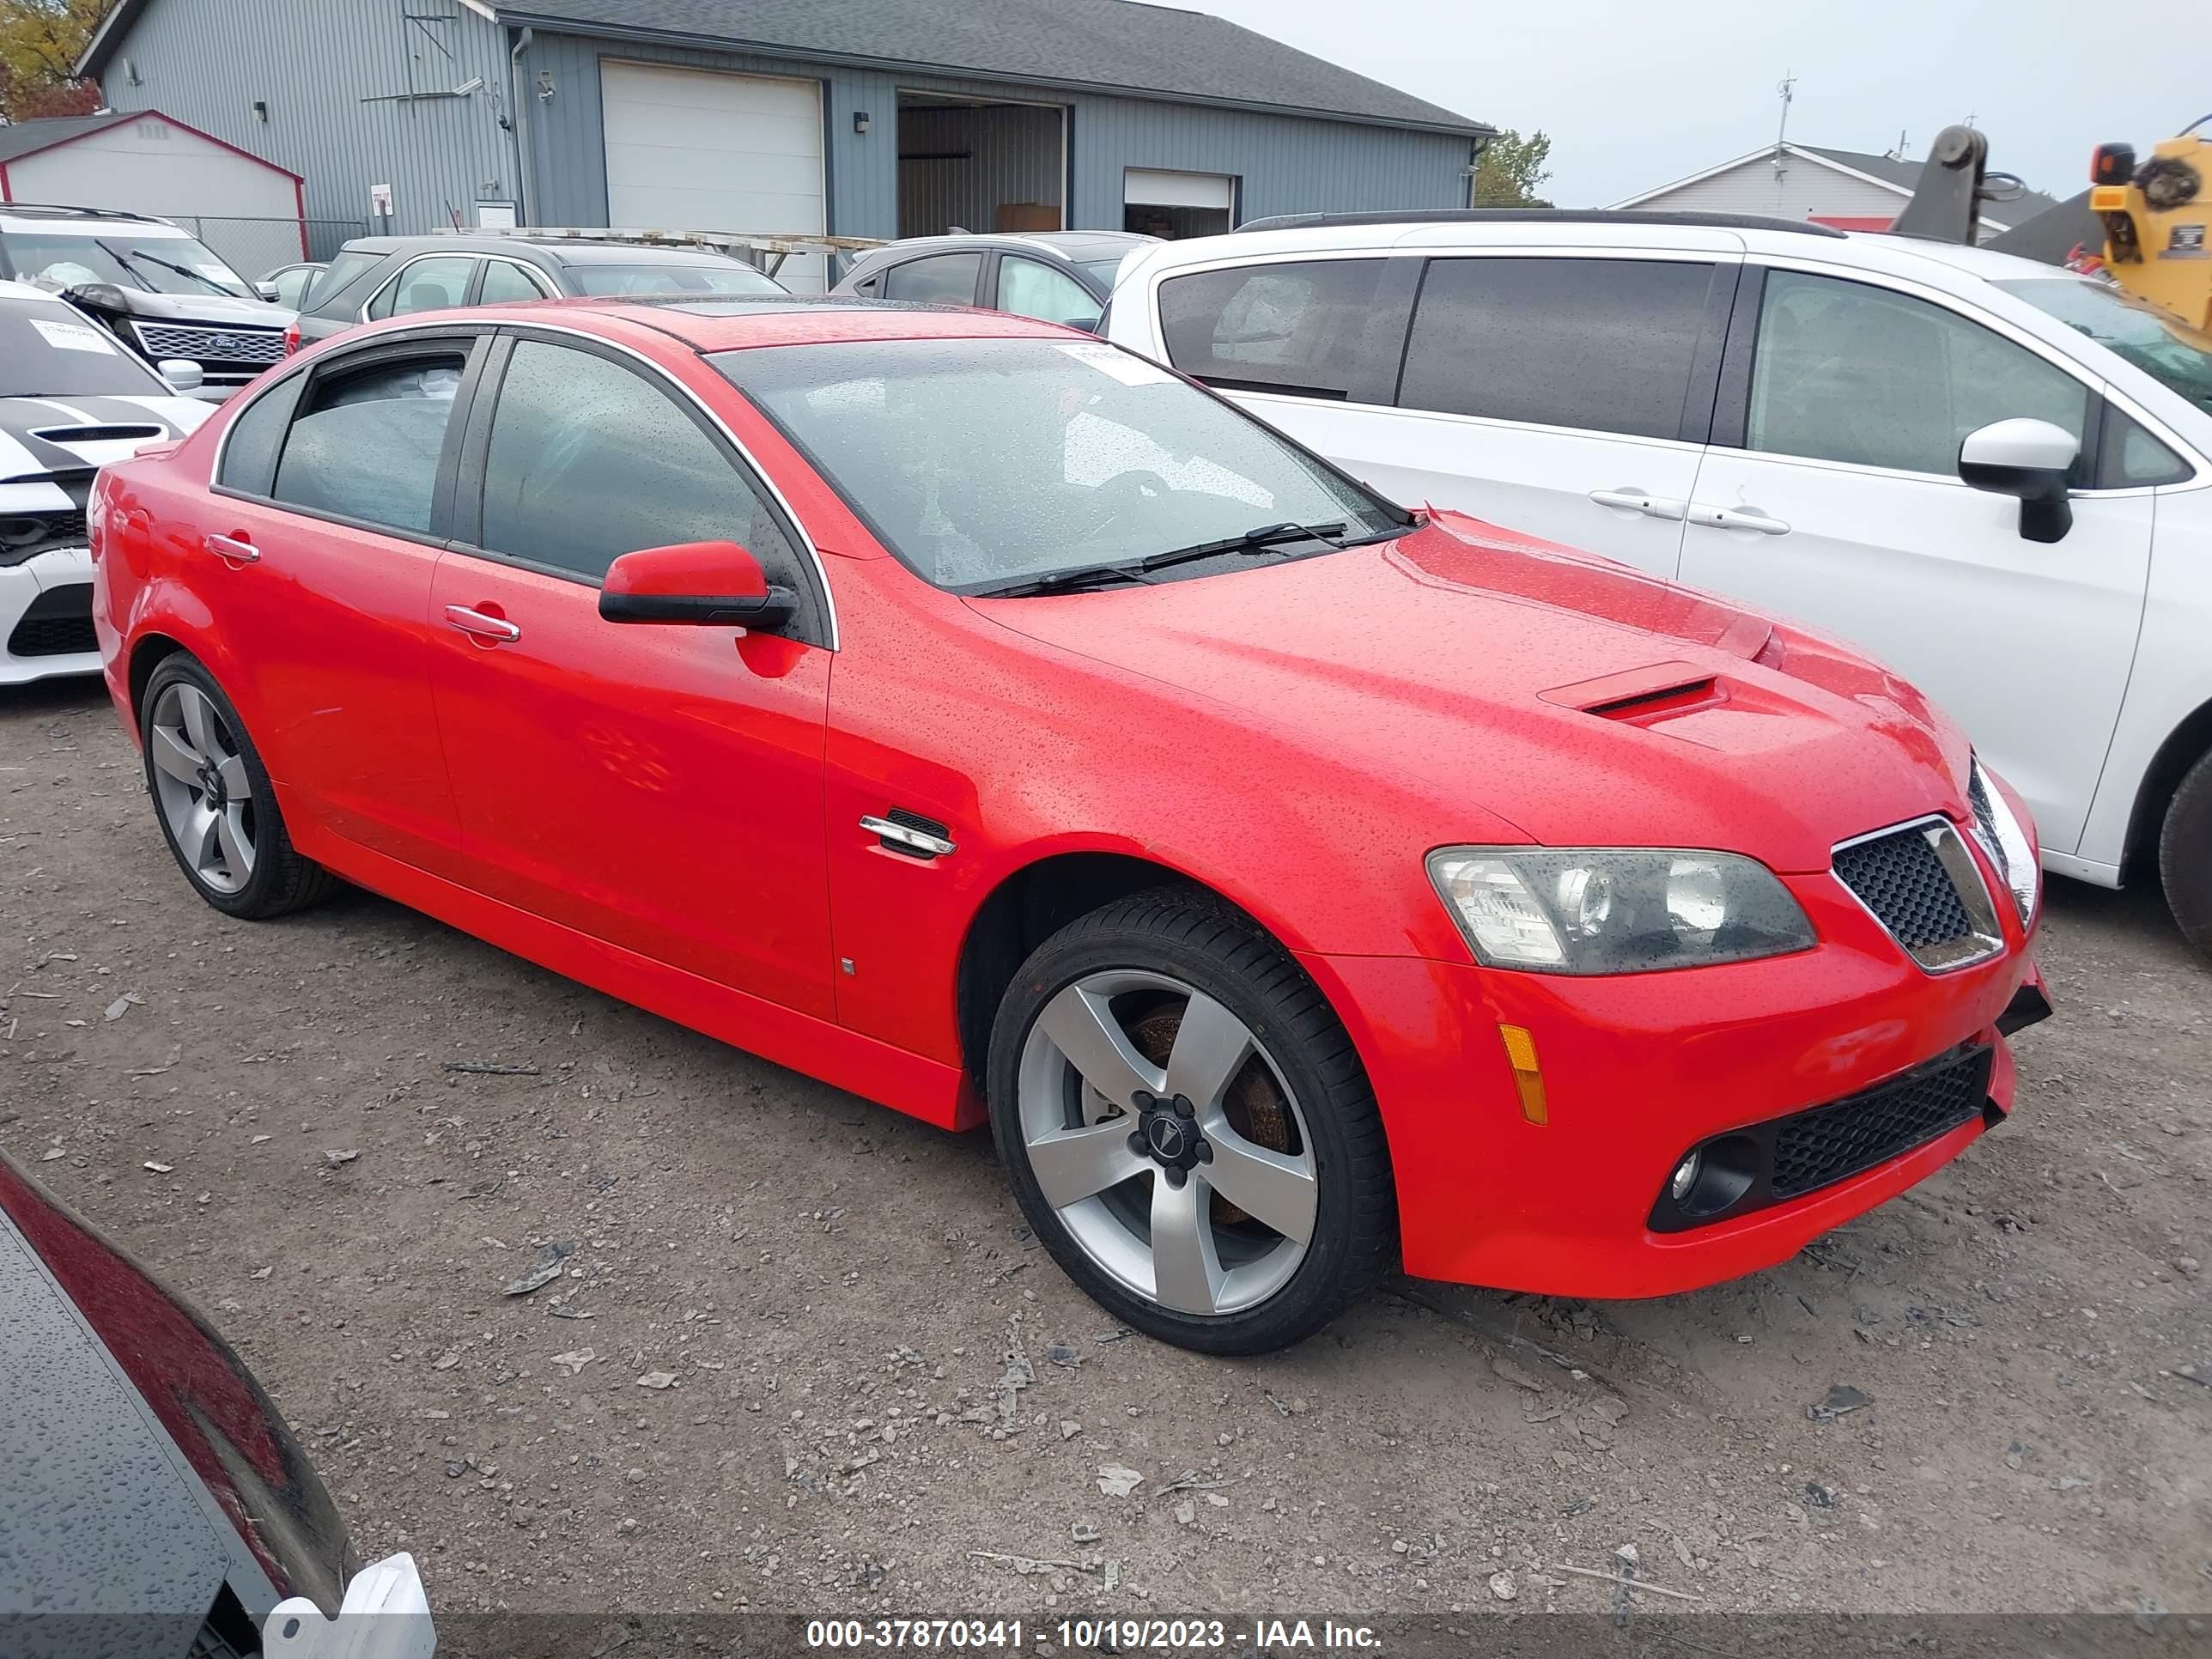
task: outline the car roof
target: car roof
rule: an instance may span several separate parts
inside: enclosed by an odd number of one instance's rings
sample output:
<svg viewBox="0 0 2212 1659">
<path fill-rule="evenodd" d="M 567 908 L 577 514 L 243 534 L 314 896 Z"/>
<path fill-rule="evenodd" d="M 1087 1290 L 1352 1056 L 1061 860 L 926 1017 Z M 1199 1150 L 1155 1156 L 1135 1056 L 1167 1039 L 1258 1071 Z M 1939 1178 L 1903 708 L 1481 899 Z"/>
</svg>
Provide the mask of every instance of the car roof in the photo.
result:
<svg viewBox="0 0 2212 1659">
<path fill-rule="evenodd" d="M 1098 343 L 1095 335 L 1008 313 L 961 307 L 823 296 L 693 296 L 582 298 L 474 307 L 453 314 L 453 320 L 544 324 L 554 319 L 599 331 L 592 325 L 628 323 L 653 330 L 702 354 L 763 346 L 933 338 L 1031 338 Z M 393 320 L 402 325 L 420 324 L 428 313 Z M 390 325 L 340 337 L 358 339 Z"/>
<path fill-rule="evenodd" d="M 954 233 L 943 235 L 902 239 L 868 251 L 856 264 L 872 263 L 894 254 L 902 257 L 918 252 L 1023 248 L 1044 251 L 1073 261 L 1102 257 L 1158 243 L 1159 238 L 1139 233 L 1102 231 L 1066 231 L 1029 233 Z"/>
<path fill-rule="evenodd" d="M 1632 211 L 1600 213 L 1529 212 L 1480 216 L 1444 214 L 1431 217 L 1402 215 L 1340 216 L 1163 243 L 1146 252 L 1138 271 L 1147 274 L 1246 257 L 1275 257 L 1302 252 L 1402 252 L 1507 246 L 1518 248 L 1632 247 L 1763 255 L 1815 260 L 1958 285 L 1957 278 L 1995 282 L 2063 276 L 2057 268 L 1992 250 L 1887 233 L 1843 231 L 1748 216 L 1646 214 Z"/>
<path fill-rule="evenodd" d="M 536 262 L 574 264 L 724 265 L 745 263 L 717 252 L 685 247 L 631 243 L 603 243 L 558 238 L 440 233 L 410 236 L 369 236 L 348 240 L 342 251 L 378 254 L 440 252 L 520 256 Z"/>
<path fill-rule="evenodd" d="M 0 233 L 61 230 L 85 234 L 104 234 L 185 238 L 192 233 L 168 220 L 118 210 L 100 210 L 68 205 L 0 202 Z"/>
</svg>

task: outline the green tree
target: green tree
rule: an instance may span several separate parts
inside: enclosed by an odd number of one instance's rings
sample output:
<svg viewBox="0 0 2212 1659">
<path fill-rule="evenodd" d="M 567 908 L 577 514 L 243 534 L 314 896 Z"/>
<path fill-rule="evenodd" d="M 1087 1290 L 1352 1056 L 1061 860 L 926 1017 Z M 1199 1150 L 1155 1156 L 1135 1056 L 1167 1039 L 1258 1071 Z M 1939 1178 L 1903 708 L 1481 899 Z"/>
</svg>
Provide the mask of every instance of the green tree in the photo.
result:
<svg viewBox="0 0 2212 1659">
<path fill-rule="evenodd" d="M 0 119 L 13 122 L 50 116 L 88 113 L 98 106 L 101 98 L 97 82 L 76 79 L 73 67 L 109 5 L 111 0 L 0 0 Z"/>
<path fill-rule="evenodd" d="M 1477 161 L 1473 200 L 1476 207 L 1547 207 L 1553 204 L 1536 193 L 1538 189 L 1552 174 L 1547 164 L 1551 147 L 1549 137 L 1540 129 L 1525 137 L 1512 129 L 1504 129 L 1485 142 Z"/>
</svg>

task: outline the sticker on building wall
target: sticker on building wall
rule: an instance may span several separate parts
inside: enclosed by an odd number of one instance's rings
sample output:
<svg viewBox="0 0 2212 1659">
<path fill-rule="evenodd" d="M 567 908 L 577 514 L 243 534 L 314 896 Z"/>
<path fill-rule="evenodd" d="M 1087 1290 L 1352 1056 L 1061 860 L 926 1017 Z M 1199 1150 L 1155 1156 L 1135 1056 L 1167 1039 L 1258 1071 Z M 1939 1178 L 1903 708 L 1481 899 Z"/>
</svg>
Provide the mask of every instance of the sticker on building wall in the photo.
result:
<svg viewBox="0 0 2212 1659">
<path fill-rule="evenodd" d="M 393 212 L 393 192 L 391 184 L 371 184 L 369 190 L 373 212 L 380 216 L 390 217 Z"/>
</svg>

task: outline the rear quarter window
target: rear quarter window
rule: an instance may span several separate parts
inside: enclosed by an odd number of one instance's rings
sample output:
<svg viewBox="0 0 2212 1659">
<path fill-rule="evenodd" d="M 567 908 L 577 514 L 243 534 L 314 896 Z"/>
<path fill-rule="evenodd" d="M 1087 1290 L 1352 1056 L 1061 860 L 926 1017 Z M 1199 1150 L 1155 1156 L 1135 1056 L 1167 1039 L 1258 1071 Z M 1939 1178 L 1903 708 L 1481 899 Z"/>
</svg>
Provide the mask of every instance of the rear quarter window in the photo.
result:
<svg viewBox="0 0 2212 1659">
<path fill-rule="evenodd" d="M 1226 389 L 1262 391 L 1323 398 L 1387 402 L 1403 340 L 1404 307 L 1379 304 L 1387 261 L 1376 258 L 1266 264 L 1200 272 L 1168 279 L 1160 284 L 1158 307 L 1164 343 L 1172 366 L 1206 383 Z"/>
</svg>

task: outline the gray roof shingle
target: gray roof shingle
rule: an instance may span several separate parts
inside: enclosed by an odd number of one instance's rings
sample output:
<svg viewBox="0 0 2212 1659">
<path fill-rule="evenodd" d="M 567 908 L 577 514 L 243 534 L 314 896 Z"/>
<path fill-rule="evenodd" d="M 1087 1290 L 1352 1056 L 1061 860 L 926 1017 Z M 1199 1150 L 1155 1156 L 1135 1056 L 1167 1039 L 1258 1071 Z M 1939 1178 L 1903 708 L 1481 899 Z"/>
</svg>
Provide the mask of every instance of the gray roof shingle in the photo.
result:
<svg viewBox="0 0 2212 1659">
<path fill-rule="evenodd" d="M 1882 180 L 1911 192 L 1919 185 L 1925 161 L 1898 159 L 1887 155 L 1794 143 L 1791 147 Z M 1986 203 L 1984 216 L 2015 228 L 2060 204 L 2057 199 L 2037 191 L 2024 189 L 2017 200 Z"/>
<path fill-rule="evenodd" d="M 110 112 L 106 114 L 76 117 L 40 118 L 0 126 L 0 162 L 33 154 L 64 142 L 109 128 L 135 118 L 129 112 Z"/>
<path fill-rule="evenodd" d="M 1025 82 L 1345 117 L 1361 121 L 1479 135 L 1492 128 L 1214 16 L 1129 0 L 520 0 L 511 4 L 492 0 L 502 21 L 710 41 L 787 56 L 833 58 Z"/>
</svg>

